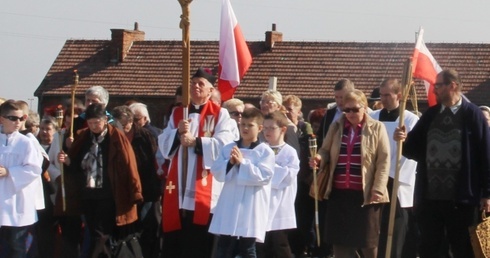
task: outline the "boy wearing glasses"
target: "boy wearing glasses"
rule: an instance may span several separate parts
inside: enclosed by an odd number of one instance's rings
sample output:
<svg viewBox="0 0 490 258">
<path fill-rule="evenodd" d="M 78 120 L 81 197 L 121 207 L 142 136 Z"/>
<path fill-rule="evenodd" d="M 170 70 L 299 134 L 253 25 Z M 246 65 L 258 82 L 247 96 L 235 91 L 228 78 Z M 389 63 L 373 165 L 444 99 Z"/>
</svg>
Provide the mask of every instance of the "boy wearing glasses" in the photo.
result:
<svg viewBox="0 0 490 258">
<path fill-rule="evenodd" d="M 19 132 L 22 123 L 26 118 L 21 108 L 15 100 L 9 100 L 0 105 L 0 187 L 1 191 L 0 198 L 0 250 L 5 250 L 8 257 L 24 257 L 26 253 L 26 242 L 29 228 L 38 220 L 36 212 L 37 208 L 44 208 L 43 197 L 43 190 L 41 178 L 41 172 L 42 156 L 34 144 L 34 142 Z"/>
<path fill-rule="evenodd" d="M 215 209 L 213 218 L 210 225 L 209 232 L 219 235 L 217 244 L 216 257 L 234 257 L 238 254 L 242 257 L 256 257 L 255 241 L 263 243 L 267 226 L 267 219 L 269 211 L 269 203 L 271 195 L 271 181 L 274 171 L 275 160 L 273 151 L 264 143 L 260 143 L 258 139 L 259 132 L 262 131 L 263 116 L 259 109 L 247 109 L 243 112 L 240 124 L 240 140 L 224 146 L 211 169 L 216 180 L 224 182 L 224 186 Z"/>
<path fill-rule="evenodd" d="M 285 142 L 284 138 L 289 121 L 285 114 L 280 111 L 276 111 L 266 115 L 263 126 L 264 136 L 268 144 L 275 154 L 275 160 L 274 173 L 271 182 L 271 199 L 269 209 L 268 226 L 264 245 L 261 245 L 259 249 L 259 257 L 285 257 L 283 258 L 293 257 L 290 248 L 288 238 L 288 229 L 296 228 L 295 201 L 297 190 L 297 176 L 299 169 L 299 159 L 296 150 Z"/>
</svg>

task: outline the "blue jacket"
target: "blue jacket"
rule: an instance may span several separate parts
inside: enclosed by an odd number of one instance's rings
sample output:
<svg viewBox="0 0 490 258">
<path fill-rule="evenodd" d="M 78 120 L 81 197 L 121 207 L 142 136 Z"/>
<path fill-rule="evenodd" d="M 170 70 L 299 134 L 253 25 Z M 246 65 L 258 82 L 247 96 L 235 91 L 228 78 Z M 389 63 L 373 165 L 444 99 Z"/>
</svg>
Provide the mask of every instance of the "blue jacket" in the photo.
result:
<svg viewBox="0 0 490 258">
<path fill-rule="evenodd" d="M 460 203 L 476 205 L 480 203 L 481 198 L 490 198 L 490 139 L 489 128 L 485 118 L 477 106 L 463 99 L 459 112 L 462 112 L 462 121 L 463 125 L 461 133 L 462 153 L 462 159 L 461 170 L 457 183 L 456 202 Z M 417 171 L 417 176 L 415 188 L 415 203 L 423 201 L 427 187 L 427 169 L 426 162 L 427 134 L 430 126 L 435 117 L 441 110 L 440 104 L 428 109 L 422 116 L 416 125 L 408 134 L 403 147 L 403 155 L 418 162 Z"/>
</svg>

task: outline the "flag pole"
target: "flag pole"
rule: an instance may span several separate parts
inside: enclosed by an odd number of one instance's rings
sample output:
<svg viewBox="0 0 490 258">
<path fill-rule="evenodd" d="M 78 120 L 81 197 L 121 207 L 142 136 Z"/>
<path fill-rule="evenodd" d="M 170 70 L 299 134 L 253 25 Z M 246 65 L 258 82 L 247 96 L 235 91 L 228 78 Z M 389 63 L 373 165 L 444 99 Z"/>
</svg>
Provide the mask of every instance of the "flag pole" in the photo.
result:
<svg viewBox="0 0 490 258">
<path fill-rule="evenodd" d="M 181 6 L 182 10 L 181 20 L 179 26 L 182 31 L 182 94 L 183 116 L 183 120 L 188 120 L 188 109 L 190 102 L 190 46 L 190 30 L 189 32 L 190 24 L 190 4 L 193 0 L 178 0 Z M 182 173 L 181 188 L 182 196 L 184 196 L 185 192 L 188 170 L 188 152 L 187 147 L 183 147 L 182 156 Z"/>
<path fill-rule="evenodd" d="M 395 176 L 391 195 L 390 206 L 390 212 L 387 238 L 385 258 L 391 258 L 391 253 L 393 237 L 394 223 L 396 208 L 398 188 L 399 188 L 399 179 L 401 166 L 402 146 L 401 140 L 397 141 L 396 165 Z M 412 63 L 409 57 L 404 64 L 403 74 L 401 86 L 402 86 L 402 98 L 400 102 L 399 109 L 399 128 L 402 128 L 404 125 L 404 114 L 406 107 L 406 103 L 411 91 L 412 83 Z"/>
</svg>

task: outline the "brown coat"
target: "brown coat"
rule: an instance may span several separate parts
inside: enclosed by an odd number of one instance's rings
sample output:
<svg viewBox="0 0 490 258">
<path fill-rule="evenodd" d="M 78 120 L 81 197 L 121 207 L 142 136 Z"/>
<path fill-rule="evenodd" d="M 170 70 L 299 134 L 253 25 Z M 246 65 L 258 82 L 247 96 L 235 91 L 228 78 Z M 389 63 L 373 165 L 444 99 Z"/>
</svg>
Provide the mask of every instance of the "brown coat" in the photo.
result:
<svg viewBox="0 0 490 258">
<path fill-rule="evenodd" d="M 135 155 L 130 143 L 127 139 L 124 134 L 112 126 L 108 125 L 109 144 L 108 169 L 108 174 L 112 192 L 116 206 L 116 223 L 119 227 L 133 222 L 138 219 L 136 205 L 143 200 L 142 193 L 142 189 L 138 173 Z M 82 130 L 73 143 L 68 153 L 69 158 L 73 163 L 65 167 L 66 212 L 62 212 L 61 191 L 58 191 L 55 214 L 77 215 L 81 213 L 81 191 L 84 186 L 85 178 L 79 162 L 81 159 L 81 149 L 87 141 L 91 141 L 89 128 Z"/>
<path fill-rule="evenodd" d="M 384 124 L 371 118 L 368 114 L 365 114 L 365 122 L 362 128 L 361 149 L 361 163 L 364 200 L 363 205 L 370 205 L 371 190 L 375 190 L 383 194 L 381 200 L 373 203 L 384 203 L 389 202 L 387 187 L 390 165 L 390 145 L 388 136 Z M 327 200 L 332 190 L 334 173 L 340 153 L 340 149 L 345 119 L 345 114 L 342 117 L 331 125 L 321 147 L 317 153 L 322 156 L 320 171 L 325 171 L 328 173 L 326 177 L 326 191 L 323 197 Z"/>
</svg>

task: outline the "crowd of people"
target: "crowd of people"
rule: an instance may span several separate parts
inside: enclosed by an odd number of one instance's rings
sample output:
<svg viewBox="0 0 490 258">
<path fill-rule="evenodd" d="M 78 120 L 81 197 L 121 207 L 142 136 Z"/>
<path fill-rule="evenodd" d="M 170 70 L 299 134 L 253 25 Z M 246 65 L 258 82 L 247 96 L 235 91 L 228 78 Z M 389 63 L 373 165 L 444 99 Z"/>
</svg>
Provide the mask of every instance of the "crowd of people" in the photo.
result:
<svg viewBox="0 0 490 258">
<path fill-rule="evenodd" d="M 131 246 L 135 257 L 208 257 L 219 258 L 252 257 L 267 258 L 334 257 L 338 258 L 365 257 L 423 258 L 446 257 L 474 257 L 468 228 L 480 222 L 482 211 L 490 214 L 490 107 L 472 105 L 462 94 L 461 79 L 455 70 L 444 70 L 437 75 L 434 91 L 438 104 L 429 108 L 420 116 L 406 110 L 400 113 L 403 89 L 399 80 L 392 78 L 385 79 L 369 98 L 348 79 L 341 79 L 333 86 L 335 103 L 302 114 L 302 100 L 293 94 L 283 97 L 277 89 L 262 92 L 259 108 L 235 98 L 221 102 L 219 91 L 214 86 L 216 78 L 209 70 L 199 68 L 192 76 L 190 84 L 190 106 L 184 107 L 178 98 L 164 119 L 163 130 L 152 125 L 147 106 L 134 100 L 108 110 L 109 92 L 98 85 L 85 91 L 85 104 L 78 101 L 55 108 L 46 108 L 41 116 L 31 111 L 25 101 L 3 100 L 0 109 L 0 257 L 127 257 L 120 253 L 122 245 Z M 390 217 L 394 219 L 393 235 L 387 234 Z M 310 144 L 315 137 L 318 150 L 312 153 Z M 390 214 L 390 202 L 395 201 L 394 214 Z M 397 144 L 402 144 L 402 156 L 398 155 Z M 178 87 L 176 96 L 183 93 Z"/>
</svg>

